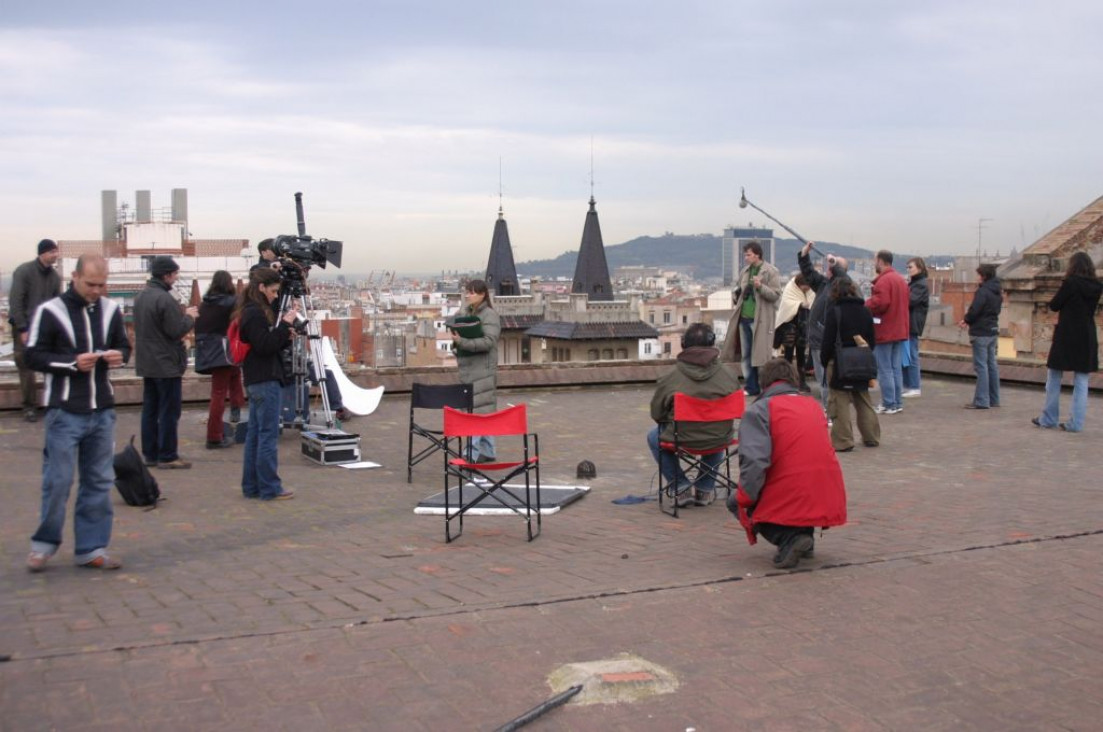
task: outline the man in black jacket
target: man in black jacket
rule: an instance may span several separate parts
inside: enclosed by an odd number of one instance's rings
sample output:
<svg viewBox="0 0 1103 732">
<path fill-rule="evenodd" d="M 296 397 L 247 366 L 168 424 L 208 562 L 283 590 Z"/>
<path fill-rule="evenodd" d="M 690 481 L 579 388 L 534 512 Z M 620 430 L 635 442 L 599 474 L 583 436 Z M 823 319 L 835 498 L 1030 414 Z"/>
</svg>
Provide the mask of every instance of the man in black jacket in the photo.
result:
<svg viewBox="0 0 1103 732">
<path fill-rule="evenodd" d="M 172 257 L 162 255 L 154 258 L 151 267 L 151 276 L 146 286 L 135 298 L 133 312 L 135 336 L 136 374 L 143 379 L 143 403 L 141 424 L 142 454 L 147 464 L 163 468 L 191 468 L 190 463 L 181 459 L 178 452 L 177 426 L 182 409 L 182 378 L 187 366 L 187 356 L 183 338 L 193 327 L 199 308 L 192 306 L 181 312 L 181 305 L 171 293 L 179 274 L 179 267 Z"/>
<path fill-rule="evenodd" d="M 110 493 L 115 478 L 113 465 L 115 424 L 114 395 L 107 371 L 125 364 L 131 352 L 119 306 L 101 295 L 106 291 L 107 263 L 100 254 L 88 254 L 80 256 L 72 276 L 72 285 L 64 294 L 45 302 L 35 313 L 29 332 L 25 358 L 32 369 L 45 373 L 46 422 L 40 523 L 31 540 L 31 550 L 26 563 L 31 572 L 41 572 L 62 543 L 66 506 L 78 464 L 80 475 L 74 516 L 76 564 L 89 569 L 118 569 L 122 563 L 106 554 L 112 531 L 113 514 Z"/>
<path fill-rule="evenodd" d="M 823 342 L 823 336 L 829 296 L 829 286 L 833 278 L 846 275 L 848 263 L 844 258 L 828 255 L 826 259 L 827 274 L 820 273 L 813 267 L 810 257 L 810 251 L 815 242 L 808 242 L 798 253 L 798 264 L 806 282 L 816 294 L 809 313 L 807 342 L 812 355 L 816 380 L 820 387 L 820 401 L 825 411 L 827 410 L 829 390 L 825 372 L 819 356 Z"/>
<path fill-rule="evenodd" d="M 9 321 L 12 325 L 13 355 L 19 373 L 24 419 L 29 422 L 37 422 L 36 403 L 36 389 L 34 371 L 26 365 L 24 353 L 31 321 L 38 306 L 61 293 L 61 279 L 55 268 L 59 255 L 58 245 L 51 238 L 39 241 L 37 258 L 21 265 L 14 271 L 9 300 Z"/>
</svg>

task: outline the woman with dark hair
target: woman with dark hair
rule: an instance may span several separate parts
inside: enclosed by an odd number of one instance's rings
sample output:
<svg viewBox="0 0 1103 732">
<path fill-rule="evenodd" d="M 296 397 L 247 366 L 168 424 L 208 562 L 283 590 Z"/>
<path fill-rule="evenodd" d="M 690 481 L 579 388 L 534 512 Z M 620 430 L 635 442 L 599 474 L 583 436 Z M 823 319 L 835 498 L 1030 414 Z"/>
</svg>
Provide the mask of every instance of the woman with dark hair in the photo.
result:
<svg viewBox="0 0 1103 732">
<path fill-rule="evenodd" d="M 240 410 L 245 403 L 240 367 L 232 364 L 211 368 L 211 393 L 208 413 L 206 447 L 212 449 L 231 447 L 234 443 L 233 435 L 224 434 L 223 415 L 227 396 L 229 397 L 231 409 L 231 422 L 236 423 L 240 420 Z M 217 270 L 200 305 L 194 328 L 198 352 L 200 341 L 207 338 L 216 339 L 221 345 L 224 341 L 236 302 L 236 293 L 230 273 L 224 270 Z"/>
<path fill-rule="evenodd" d="M 1078 432 L 1083 429 L 1087 408 L 1089 374 L 1099 369 L 1097 329 L 1095 315 L 1103 289 L 1090 256 L 1083 252 L 1076 252 L 1069 260 L 1064 279 L 1058 291 L 1049 303 L 1049 309 L 1059 314 L 1047 360 L 1047 377 L 1044 408 L 1041 416 L 1031 419 L 1034 425 L 1044 428 L 1059 427 L 1066 432 Z M 1066 422 L 1059 422 L 1059 399 L 1064 371 L 1074 372 L 1071 416 Z"/>
<path fill-rule="evenodd" d="M 929 298 L 928 271 L 923 258 L 916 257 L 907 261 L 907 270 L 910 277 L 909 282 L 909 340 L 904 350 L 903 385 L 902 398 L 913 398 L 921 396 L 920 382 L 921 378 L 919 359 L 919 339 L 923 332 L 929 308 Z"/>
<path fill-rule="evenodd" d="M 250 272 L 250 282 L 239 303 L 237 314 L 242 341 L 251 347 L 242 365 L 245 386 L 250 408 L 243 462 L 242 490 L 245 497 L 266 500 L 292 499 L 294 492 L 284 489 L 278 473 L 278 442 L 280 422 L 281 389 L 284 378 L 282 350 L 289 346 L 291 338 L 290 326 L 298 315 L 298 305 L 294 305 L 278 320 L 274 303 L 278 297 L 281 285 L 280 272 L 269 268 L 258 268 Z"/>
<path fill-rule="evenodd" d="M 978 266 L 976 270 L 978 285 L 974 298 L 959 327 L 967 328 L 972 348 L 974 367 L 977 378 L 974 399 L 963 406 L 967 409 L 986 409 L 1000 406 L 999 374 L 997 357 L 998 343 L 998 321 L 1002 306 L 1002 292 L 999 280 L 996 276 L 997 270 L 994 264 L 986 263 Z"/>
<path fill-rule="evenodd" d="M 465 288 L 466 307 L 461 309 L 465 315 L 478 317 L 481 334 L 474 337 L 466 337 L 457 332 L 453 331 L 453 348 L 459 368 L 460 382 L 473 385 L 474 412 L 479 413 L 488 413 L 496 411 L 496 369 L 498 361 L 498 351 L 497 346 L 501 329 L 499 316 L 492 306 L 491 294 L 484 280 L 476 279 L 468 282 Z M 480 462 L 492 462 L 495 458 L 495 442 L 492 436 L 472 437 L 470 460 Z"/>
<path fill-rule="evenodd" d="M 873 316 L 865 305 L 853 280 L 844 276 L 835 278 L 832 282 L 820 356 L 829 383 L 828 416 L 831 421 L 831 444 L 837 452 L 848 452 L 855 447 L 849 405 L 853 404 L 861 437 L 867 447 L 879 446 L 880 432 L 879 421 L 868 392 L 869 380 L 845 380 L 837 376 L 835 362 L 837 345 L 849 346 L 860 345 L 856 338 L 861 337 L 871 349 L 876 345 Z"/>
</svg>

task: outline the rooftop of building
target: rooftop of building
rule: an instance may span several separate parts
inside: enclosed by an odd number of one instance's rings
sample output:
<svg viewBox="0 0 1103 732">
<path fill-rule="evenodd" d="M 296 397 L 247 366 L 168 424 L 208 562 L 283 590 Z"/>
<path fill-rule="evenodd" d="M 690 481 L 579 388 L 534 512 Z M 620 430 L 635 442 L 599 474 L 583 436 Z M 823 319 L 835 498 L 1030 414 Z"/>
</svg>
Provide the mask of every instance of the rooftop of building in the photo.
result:
<svg viewBox="0 0 1103 732">
<path fill-rule="evenodd" d="M 300 457 L 298 434 L 286 431 L 280 441 L 280 473 L 297 499 L 265 505 L 240 498 L 240 449 L 203 450 L 203 408 L 189 404 L 181 420 L 182 451 L 194 469 L 155 472 L 168 501 L 149 513 L 117 502 L 113 548 L 127 563 L 119 573 L 99 574 L 70 567 L 70 541 L 44 574 L 28 575 L 21 566 L 36 519 L 44 424 L 27 425 L 10 412 L 0 416 L 4 504 L 0 525 L 5 569 L 0 578 L 0 702 L 6 728 L 488 729 L 503 724 L 552 695 L 548 677 L 565 664 L 613 659 L 627 653 L 668 669 L 678 684 L 673 694 L 647 697 L 647 677 L 631 674 L 598 678 L 608 689 L 633 684 L 632 701 L 614 705 L 568 705 L 548 713 L 531 729 L 1088 729 L 1097 726 L 1103 689 L 1099 620 L 1103 615 L 1103 506 L 1095 477 L 1103 420 L 1100 396 L 1090 397 L 1087 428 L 1079 435 L 1032 427 L 1043 397 L 1038 387 L 1005 386 L 1001 409 L 978 412 L 960 409 L 974 388 L 968 380 L 926 378 L 922 396 L 882 422 L 882 446 L 840 455 L 849 497 L 849 523 L 817 537 L 816 555 L 792 574 L 773 570 L 768 545 L 750 546 L 721 504 L 686 510 L 678 520 L 660 514 L 654 502 L 614 505 L 612 499 L 653 491 L 654 466 L 645 445 L 651 384 L 500 391 L 499 404 L 526 402 L 540 445 L 543 484 L 577 484 L 575 465 L 587 458 L 598 468 L 588 496 L 544 520 L 542 536 L 527 544 L 522 522 L 512 517 L 470 517 L 460 540 L 445 544 L 442 518 L 413 515 L 415 504 L 441 487 L 438 462 L 422 463 L 406 483 L 407 395 L 388 395 L 375 413 L 345 425 L 362 436 L 363 457 L 383 464 L 367 471 L 318 466 Z M 137 407 L 119 409 L 118 441 L 140 431 Z"/>
</svg>

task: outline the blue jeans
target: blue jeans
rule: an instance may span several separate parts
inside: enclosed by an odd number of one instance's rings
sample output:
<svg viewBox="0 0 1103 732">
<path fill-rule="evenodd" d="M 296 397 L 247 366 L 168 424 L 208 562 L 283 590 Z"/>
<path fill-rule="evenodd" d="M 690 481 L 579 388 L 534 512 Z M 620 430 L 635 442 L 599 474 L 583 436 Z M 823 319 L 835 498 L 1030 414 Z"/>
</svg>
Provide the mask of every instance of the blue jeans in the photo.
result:
<svg viewBox="0 0 1103 732">
<path fill-rule="evenodd" d="M 1065 423 L 1067 432 L 1080 432 L 1083 428 L 1087 410 L 1089 373 L 1074 372 L 1073 392 L 1071 416 Z M 1056 427 L 1059 422 L 1059 400 L 1061 389 L 1061 383 L 1064 372 L 1052 369 L 1048 369 L 1045 393 L 1045 403 L 1043 412 L 1039 420 L 1041 427 Z"/>
<path fill-rule="evenodd" d="M 58 408 L 47 409 L 45 420 L 46 432 L 43 462 L 41 522 L 31 539 L 31 550 L 53 555 L 61 544 L 67 504 L 77 467 L 80 474 L 74 515 L 75 545 L 75 560 L 81 564 L 86 563 L 105 553 L 111 537 L 113 518 L 111 495 L 114 479 L 114 436 L 116 416 L 114 409 L 97 410 L 89 414 L 70 413 Z"/>
<path fill-rule="evenodd" d="M 908 358 L 909 364 L 903 368 L 903 387 L 907 389 L 920 389 L 921 374 L 920 376 L 918 336 L 914 336 L 909 339 L 906 345 L 908 349 Z"/>
<path fill-rule="evenodd" d="M 1000 401 L 999 388 L 999 375 L 997 359 L 997 336 L 975 336 L 971 338 L 975 373 L 977 377 L 974 399 L 973 403 L 978 407 L 985 408 L 999 406 Z"/>
<path fill-rule="evenodd" d="M 655 426 L 647 433 L 647 443 L 657 464 L 666 482 L 672 484 L 689 482 L 680 462 L 672 452 L 661 450 L 659 442 L 659 427 Z M 706 472 L 695 485 L 696 489 L 701 492 L 711 492 L 715 485 L 715 476 L 711 473 Z M 723 459 L 723 453 L 719 452 L 711 455 L 701 456 L 702 462 L 714 470 L 719 466 Z"/>
<path fill-rule="evenodd" d="M 758 382 L 758 368 L 752 366 L 753 340 L 753 319 L 745 319 L 741 317 L 739 323 L 741 330 L 741 342 L 742 364 L 746 392 L 751 395 L 756 395 L 761 391 Z"/>
<path fill-rule="evenodd" d="M 480 456 L 484 456 L 488 458 L 496 458 L 496 442 L 494 436 L 474 436 L 470 438 L 470 447 L 469 458 L 472 462 L 477 461 Z"/>
<path fill-rule="evenodd" d="M 812 349 L 812 358 L 815 378 L 820 387 L 820 400 L 822 406 L 826 413 L 828 403 L 829 391 L 825 370 L 821 362 L 819 349 Z"/>
<path fill-rule="evenodd" d="M 885 409 L 902 407 L 901 393 L 903 389 L 902 352 L 905 341 L 894 341 L 886 343 L 877 343 L 873 350 L 877 367 L 877 376 L 881 391 L 882 405 Z"/>
<path fill-rule="evenodd" d="M 283 491 L 282 483 L 277 471 L 278 465 L 278 446 L 282 387 L 278 381 L 266 381 L 246 386 L 249 408 L 249 415 L 243 460 L 242 491 L 246 498 L 273 499 Z"/>
<path fill-rule="evenodd" d="M 170 378 L 143 378 L 143 400 L 141 420 L 142 453 L 147 462 L 170 462 L 178 459 L 178 423 L 182 409 L 182 377 Z"/>
</svg>

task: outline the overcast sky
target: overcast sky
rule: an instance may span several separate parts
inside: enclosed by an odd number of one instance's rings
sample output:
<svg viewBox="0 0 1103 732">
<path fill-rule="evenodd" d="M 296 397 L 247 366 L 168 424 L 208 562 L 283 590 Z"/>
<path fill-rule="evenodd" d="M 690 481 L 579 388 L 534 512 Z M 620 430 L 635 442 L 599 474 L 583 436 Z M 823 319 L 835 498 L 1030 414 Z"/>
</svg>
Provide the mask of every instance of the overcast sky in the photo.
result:
<svg viewBox="0 0 1103 732">
<path fill-rule="evenodd" d="M 304 192 L 308 233 L 346 241 L 344 270 L 418 272 L 485 268 L 497 208 L 501 162 L 505 212 L 518 261 L 550 257 L 578 247 L 590 192 L 592 140 L 595 196 L 607 245 L 662 232 L 719 234 L 725 225 L 768 224 L 762 216 L 737 207 L 741 186 L 753 202 L 810 238 L 916 253 L 974 253 L 982 217 L 985 250 L 1022 248 L 1103 193 L 1102 2 L 927 0 L 921 3 L 759 0 L 434 2 L 359 0 L 348 2 L 146 2 L 6 0 L 0 24 L 0 270 L 28 260 L 39 238 L 94 239 L 100 235 L 100 190 L 115 189 L 130 204 L 137 189 L 151 189 L 154 208 L 169 207 L 172 187 L 189 190 L 190 229 L 196 238 L 259 238 L 295 231 L 293 192 Z"/>
</svg>

